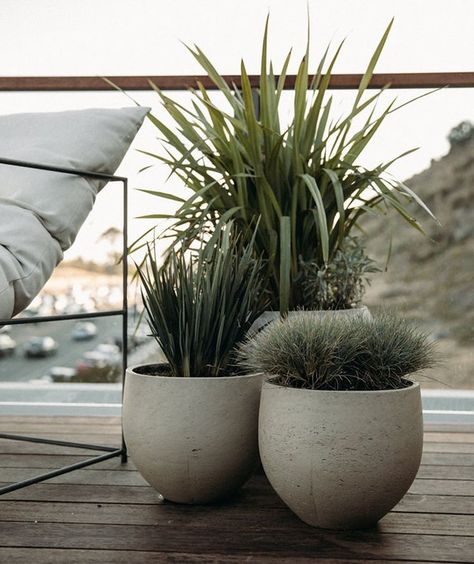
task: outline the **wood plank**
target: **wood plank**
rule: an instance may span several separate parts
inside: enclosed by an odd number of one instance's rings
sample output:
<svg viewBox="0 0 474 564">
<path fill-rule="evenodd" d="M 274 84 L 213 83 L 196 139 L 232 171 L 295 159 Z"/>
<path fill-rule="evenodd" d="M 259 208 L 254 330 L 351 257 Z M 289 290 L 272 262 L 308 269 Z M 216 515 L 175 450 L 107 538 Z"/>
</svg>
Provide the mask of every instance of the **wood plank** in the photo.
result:
<svg viewBox="0 0 474 564">
<path fill-rule="evenodd" d="M 410 493 L 405 496 L 393 510 L 395 512 L 413 512 L 424 513 L 447 514 L 474 515 L 474 498 L 470 497 L 458 496 L 430 495 L 419 495 Z"/>
<path fill-rule="evenodd" d="M 39 548 L 52 545 L 57 548 L 158 551 L 168 553 L 177 552 L 195 554 L 232 554 L 244 557 L 257 554 L 261 557 L 269 556 L 290 557 L 298 556 L 318 558 L 352 558 L 416 560 L 431 560 L 437 562 L 471 562 L 474 551 L 474 537 L 386 533 L 381 535 L 375 530 L 340 532 L 321 531 L 302 525 L 290 535 L 274 534 L 263 535 L 260 529 L 241 528 L 237 535 L 232 522 L 222 522 L 220 528 L 212 528 L 212 534 L 202 535 L 202 529 L 189 522 L 186 527 L 177 527 L 172 523 L 166 526 L 106 525 L 50 523 L 37 523 L 29 527 L 25 536 L 25 523 L 3 522 L 0 531 L 0 546 Z"/>
<path fill-rule="evenodd" d="M 422 458 L 422 465 L 448 465 L 452 467 L 455 466 L 474 466 L 474 454 L 450 453 L 438 453 L 428 452 L 424 451 Z"/>
<path fill-rule="evenodd" d="M 431 453 L 425 453 L 422 462 L 417 478 L 447 479 L 460 479 L 467 480 L 474 479 L 474 455 L 458 455 Z M 84 459 L 84 455 L 66 455 L 62 454 L 54 455 L 49 454 L 35 455 L 14 453 L 16 454 L 0 454 L 0 468 L 54 469 L 80 461 Z M 126 464 L 122 464 L 118 459 L 112 459 L 86 469 L 83 471 L 95 470 L 100 471 L 113 469 L 119 471 L 128 472 L 136 469 L 130 458 Z"/>
<path fill-rule="evenodd" d="M 73 472 L 61 475 L 49 480 L 48 483 L 55 484 L 77 484 L 121 486 L 149 486 L 137 471 L 124 472 L 119 470 L 110 469 L 98 470 L 94 468 L 76 470 Z M 43 472 L 35 469 L 25 468 L 3 468 L 0 477 L 3 482 L 12 482 L 28 479 Z M 120 464 L 118 460 L 115 463 Z"/>
<path fill-rule="evenodd" d="M 50 445 L 46 445 L 38 443 L 0 439 L 0 456 L 4 454 L 13 454 L 22 453 L 39 455 L 44 454 L 91 454 L 92 450 L 74 448 L 74 447 Z M 92 435 L 65 435 L 61 437 L 47 435 L 42 438 L 57 439 L 74 442 L 94 444 L 109 446 L 115 446 L 120 449 L 121 441 L 121 435 L 101 437 L 98 438 Z"/>
<path fill-rule="evenodd" d="M 0 77 L 0 91 L 84 91 L 109 90 L 114 89 L 100 77 L 92 76 L 79 76 L 7 77 Z M 454 87 L 474 87 L 474 72 L 426 72 L 424 73 L 394 73 L 374 74 L 368 87 L 377 89 L 389 84 L 394 88 L 433 88 L 447 86 Z M 152 80 L 161 90 L 186 90 L 190 88 L 197 88 L 198 81 L 211 90 L 216 89 L 215 85 L 207 75 L 163 75 L 161 76 L 112 76 L 108 77 L 113 83 L 126 90 L 150 90 L 149 80 Z M 333 74 L 328 88 L 335 89 L 358 89 L 362 74 Z M 240 87 L 240 75 L 223 75 L 229 85 L 235 84 Z M 294 89 L 296 76 L 288 74 L 285 84 L 285 89 Z M 257 88 L 259 84 L 259 75 L 250 75 L 249 79 L 252 87 Z"/>
<path fill-rule="evenodd" d="M 90 435 L 94 435 L 95 440 L 99 440 L 96 436 L 103 436 L 105 441 L 110 436 L 116 436 L 121 434 L 119 419 L 109 417 L 110 423 L 100 420 L 91 422 L 87 423 L 85 418 L 77 418 L 83 421 L 75 421 L 75 417 L 58 417 L 56 422 L 54 417 L 48 418 L 35 417 L 28 421 L 22 421 L 3 417 L 3 422 L 0 417 L 0 432 L 28 435 L 50 438 L 55 438 L 58 434 L 70 436 L 72 440 L 82 440 Z M 443 452 L 446 447 L 451 447 L 451 452 L 474 453 L 474 433 L 460 432 L 424 432 L 425 452 Z M 436 443 L 440 444 L 438 449 Z M 460 447 L 456 443 L 461 443 Z"/>
<path fill-rule="evenodd" d="M 56 433 L 29 433 L 30 436 L 36 437 L 65 440 L 79 442 L 112 445 L 120 444 L 121 434 L 118 432 L 114 434 L 110 433 L 100 435 L 92 433 L 82 434 L 84 433 L 70 433 L 65 431 L 60 438 Z M 460 454 L 474 454 L 474 443 L 454 442 L 443 443 L 433 442 L 424 442 L 424 453 L 446 453 L 455 455 Z M 18 449 L 18 443 L 14 441 L 4 439 L 0 439 L 0 454 L 4 453 L 13 454 L 17 448 L 19 452 L 27 452 L 33 454 L 40 454 L 45 451 L 37 452 L 38 445 L 21 441 L 21 449 Z M 32 446 L 33 450 L 24 450 L 28 446 Z M 62 454 L 70 454 L 65 452 Z"/>
<path fill-rule="evenodd" d="M 77 442 L 99 444 L 108 444 L 113 441 L 114 445 L 118 438 L 121 439 L 121 435 L 120 431 L 113 433 L 101 434 L 85 432 L 83 433 L 68 432 L 66 431 L 60 434 L 52 432 L 48 432 L 42 433 L 38 431 L 26 433 L 26 436 L 36 438 L 41 438 L 57 440 Z M 0 449 L 3 443 L 14 442 L 14 439 L 2 439 L 0 441 Z M 24 444 L 24 441 L 18 441 L 23 444 Z M 21 433 L 12 433 L 17 434 L 21 435 Z"/>
<path fill-rule="evenodd" d="M 424 432 L 424 441 L 430 443 L 434 442 L 445 443 L 474 443 L 474 433 L 463 433 L 459 432 L 455 433 L 443 432 Z"/>
<path fill-rule="evenodd" d="M 172 504 L 149 505 L 131 504 L 55 503 L 45 502 L 0 501 L 0 521 L 31 522 L 103 524 L 161 526 L 172 522 L 175 526 L 186 527 L 191 521 L 193 526 L 207 529 L 220 526 L 222 520 L 232 521 L 237 531 L 239 527 L 250 528 L 258 526 L 263 530 L 278 530 L 289 533 L 301 527 L 301 523 L 286 506 L 272 508 L 270 516 L 268 508 L 248 504 L 236 506 L 232 503 L 210 506 L 183 506 Z M 474 536 L 474 515 L 463 515 L 391 512 L 380 521 L 378 529 L 382 533 L 407 533 L 464 536 Z"/>
<path fill-rule="evenodd" d="M 431 472 L 423 466 L 410 489 L 410 493 L 424 495 L 441 495 L 474 496 L 474 468 L 462 467 L 462 474 L 457 467 L 458 474 L 453 478 L 456 468 L 444 467 L 431 467 Z M 81 484 L 110 486 L 117 485 L 142 486 L 148 487 L 148 485 L 136 471 L 124 472 L 117 468 L 121 467 L 121 461 L 117 459 L 109 463 L 109 468 L 99 470 L 92 468 L 75 471 L 69 474 L 65 474 L 48 481 L 48 483 L 81 485 Z M 11 482 L 26 479 L 42 472 L 31 468 L 2 468 L 1 482 Z M 259 487 L 266 487 L 266 481 L 264 477 Z M 440 478 L 440 470 L 444 469 Z"/>
<path fill-rule="evenodd" d="M 76 549 L 72 550 L 43 548 L 30 549 L 20 548 L 2 548 L 2 555 L 9 564 L 23 564 L 27 563 L 42 564 L 93 564 L 155 564 L 163 562 L 184 563 L 201 563 L 210 564 L 243 563 L 242 556 L 210 554 L 193 554 L 178 552 L 171 553 L 157 552 L 110 550 L 86 550 Z M 257 556 L 246 557 L 245 562 L 277 563 L 286 564 L 314 564 L 315 558 L 271 556 L 267 555 L 264 559 Z M 325 564 L 362 564 L 369 561 L 374 563 L 389 562 L 393 564 L 406 564 L 406 560 L 392 560 L 388 561 L 363 557 L 359 559 L 336 558 L 317 559 Z M 416 560 L 416 564 L 436 564 L 432 561 L 426 561 Z"/>
<path fill-rule="evenodd" d="M 425 423 L 424 428 L 425 432 L 438 432 L 447 433 L 445 432 L 454 433 L 474 433 L 474 423 Z"/>
<path fill-rule="evenodd" d="M 146 487 L 72 485 L 60 484 L 52 484 L 45 482 L 31 487 L 6 494 L 0 498 L 0 501 L 19 500 L 30 501 L 84 503 L 143 504 L 162 504 L 158 495 L 152 488 Z M 405 512 L 474 515 L 474 498 L 459 496 L 427 495 L 407 494 L 394 509 L 395 512 Z M 269 508 L 282 507 L 283 503 L 272 491 L 255 486 L 255 477 L 229 502 L 238 503 L 255 507 L 260 506 Z"/>
<path fill-rule="evenodd" d="M 17 468 L 40 469 L 53 469 L 72 464 L 84 460 L 85 455 L 67 455 L 61 454 L 55 455 L 49 454 L 35 455 L 14 453 L 16 454 L 0 454 L 0 468 Z M 84 468 L 84 472 L 90 469 L 99 470 L 108 470 L 112 469 L 125 472 L 130 471 L 135 471 L 136 469 L 130 458 L 124 465 L 116 457 L 115 459 L 107 460 L 91 467 Z M 91 451 L 88 451 L 88 455 L 91 456 Z"/>
<path fill-rule="evenodd" d="M 421 466 L 422 474 L 418 477 L 427 477 L 426 472 L 436 472 L 434 467 L 441 466 L 444 468 L 440 471 L 439 477 L 451 477 L 445 473 L 452 473 L 453 479 L 460 476 L 458 472 L 462 473 L 464 479 L 471 479 L 470 477 L 474 471 L 474 455 L 467 454 L 435 453 L 424 453 Z M 64 454 L 62 450 L 60 454 L 31 454 L 20 452 L 16 452 L 12 454 L 0 454 L 0 468 L 13 467 L 44 468 L 55 468 L 82 460 L 85 456 L 74 454 Z M 95 467 L 95 469 L 109 469 L 113 467 L 118 470 L 128 471 L 135 469 L 133 463 L 130 458 L 125 466 L 116 460 L 106 461 Z M 431 468 L 428 470 L 422 470 L 427 466 Z"/>
<path fill-rule="evenodd" d="M 408 493 L 424 495 L 442 495 L 447 496 L 452 495 L 468 497 L 469 496 L 474 496 L 474 481 L 456 480 L 444 480 L 422 479 L 415 479 Z"/>
<path fill-rule="evenodd" d="M 378 529 L 380 533 L 399 533 L 460 536 L 469 536 L 474 537 L 474 515 L 429 514 L 413 513 L 402 513 L 390 512 L 379 522 Z"/>
<path fill-rule="evenodd" d="M 427 453 L 436 452 L 441 453 L 464 454 L 474 454 L 474 444 L 470 443 L 434 443 L 428 442 L 424 444 L 423 451 Z"/>
<path fill-rule="evenodd" d="M 147 483 L 142 479 L 138 472 L 124 472 L 112 470 L 99 471 L 94 469 L 78 470 L 71 473 L 65 474 L 48 481 L 49 484 L 94 485 L 113 486 L 118 485 L 140 487 L 148 487 Z M 416 478 L 408 493 L 421 495 L 468 496 L 474 496 L 474 481 L 458 479 L 444 479 Z M 27 479 L 42 472 L 26 468 L 3 468 L 0 480 L 7 483 L 17 480 Z"/>
<path fill-rule="evenodd" d="M 454 466 L 432 465 L 421 465 L 417 475 L 417 479 L 440 479 L 463 480 L 474 480 L 474 466 Z"/>
<path fill-rule="evenodd" d="M 160 502 L 159 496 L 152 488 L 148 487 L 106 486 L 102 486 L 59 484 L 51 484 L 48 482 L 43 482 L 30 487 L 5 494 L 1 497 L 0 501 L 7 500 L 58 501 L 69 501 L 79 503 L 83 502 L 104 503 L 139 503 L 152 504 Z"/>
</svg>

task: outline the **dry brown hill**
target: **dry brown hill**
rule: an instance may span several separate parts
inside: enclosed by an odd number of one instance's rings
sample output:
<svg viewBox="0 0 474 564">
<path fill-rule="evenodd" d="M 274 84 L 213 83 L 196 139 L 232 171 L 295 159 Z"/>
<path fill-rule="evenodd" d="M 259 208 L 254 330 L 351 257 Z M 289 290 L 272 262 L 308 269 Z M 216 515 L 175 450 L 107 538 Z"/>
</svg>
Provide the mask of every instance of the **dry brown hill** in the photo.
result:
<svg viewBox="0 0 474 564">
<path fill-rule="evenodd" d="M 451 148 L 448 154 L 431 162 L 430 167 L 406 182 L 425 202 L 440 221 L 440 225 L 417 213 L 429 237 L 423 237 L 401 220 L 391 215 L 389 221 L 370 218 L 366 223 L 369 254 L 384 264 L 387 254 L 389 233 L 392 232 L 392 253 L 387 272 L 374 278 L 372 285 L 367 292 L 366 301 L 371 306 L 382 305 L 395 308 L 404 312 L 406 316 L 417 320 L 440 341 L 440 347 L 449 359 L 456 355 L 463 367 L 464 375 L 454 384 L 464 387 L 474 387 L 474 125 L 465 122 L 453 130 L 450 137 Z M 459 137 L 451 138 L 456 131 L 463 133 Z"/>
</svg>

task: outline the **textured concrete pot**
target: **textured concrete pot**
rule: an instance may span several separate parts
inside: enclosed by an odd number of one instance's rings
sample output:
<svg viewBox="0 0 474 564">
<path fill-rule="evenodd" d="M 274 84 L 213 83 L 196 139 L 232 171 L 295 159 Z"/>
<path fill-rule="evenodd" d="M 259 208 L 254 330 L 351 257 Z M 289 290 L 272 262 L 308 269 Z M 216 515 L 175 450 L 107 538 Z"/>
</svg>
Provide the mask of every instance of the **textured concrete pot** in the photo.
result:
<svg viewBox="0 0 474 564">
<path fill-rule="evenodd" d="M 423 431 L 421 401 L 419 385 L 415 383 L 406 389 L 363 392 L 356 391 L 342 392 L 304 390 L 277 386 L 266 380 L 262 389 L 259 422 L 259 443 L 261 460 L 268 479 L 283 501 L 307 524 L 318 527 L 336 529 L 353 529 L 371 527 L 400 501 L 411 485 L 418 470 L 422 453 Z"/>
<path fill-rule="evenodd" d="M 311 314 L 316 314 L 322 318 L 331 316 L 342 317 L 360 316 L 371 319 L 371 315 L 369 310 L 365 305 L 357 308 L 338 310 L 297 310 L 288 312 L 288 317 Z M 249 336 L 253 336 L 272 322 L 280 318 L 280 311 L 264 311 L 252 325 L 248 333 Z"/>
<path fill-rule="evenodd" d="M 123 423 L 124 435 L 130 457 L 143 477 L 166 499 L 181 503 L 208 503 L 227 496 L 239 488 L 251 475 L 256 465 L 258 456 L 258 410 L 263 374 L 254 375 L 212 378 L 181 378 L 138 374 L 134 368 L 128 368 L 124 390 Z"/>
</svg>

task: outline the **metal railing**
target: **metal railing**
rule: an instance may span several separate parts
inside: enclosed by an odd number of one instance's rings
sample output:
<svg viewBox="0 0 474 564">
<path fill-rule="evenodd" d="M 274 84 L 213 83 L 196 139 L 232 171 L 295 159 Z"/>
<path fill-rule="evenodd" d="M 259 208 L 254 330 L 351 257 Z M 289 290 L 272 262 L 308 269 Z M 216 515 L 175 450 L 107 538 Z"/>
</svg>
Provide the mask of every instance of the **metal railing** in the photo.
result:
<svg viewBox="0 0 474 564">
<path fill-rule="evenodd" d="M 4 158 L 0 158 L 0 164 L 5 165 L 47 171 L 60 174 L 68 174 L 90 179 L 103 180 L 109 182 L 120 182 L 123 187 L 123 224 L 122 289 L 122 308 L 88 313 L 82 313 L 47 316 L 38 316 L 27 318 L 0 319 L 0 326 L 5 324 L 12 325 L 80 319 L 118 315 L 122 317 L 122 398 L 127 365 L 128 351 L 128 297 L 127 293 L 128 285 L 128 180 L 124 177 L 69 168 L 53 166 L 41 163 L 34 163 Z M 8 493 L 52 478 L 88 466 L 116 457 L 121 457 L 122 463 L 127 460 L 126 445 L 122 434 L 122 443 L 120 447 L 114 447 L 101 445 L 63 441 L 6 433 L 0 433 L 0 439 L 30 442 L 44 444 L 52 444 L 65 447 L 99 451 L 106 453 L 45 473 L 0 488 L 0 495 Z"/>
</svg>

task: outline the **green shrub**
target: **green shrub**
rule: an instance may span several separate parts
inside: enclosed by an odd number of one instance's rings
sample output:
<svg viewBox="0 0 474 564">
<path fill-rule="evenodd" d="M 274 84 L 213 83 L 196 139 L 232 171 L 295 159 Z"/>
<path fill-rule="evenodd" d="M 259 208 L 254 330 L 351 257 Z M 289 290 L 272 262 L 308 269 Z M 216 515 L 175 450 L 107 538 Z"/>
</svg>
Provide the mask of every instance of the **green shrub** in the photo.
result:
<svg viewBox="0 0 474 564">
<path fill-rule="evenodd" d="M 333 259 L 326 264 L 321 265 L 316 262 L 301 262 L 301 276 L 295 283 L 301 288 L 306 309 L 321 310 L 335 310 L 348 309 L 359 306 L 365 291 L 366 285 L 370 283 L 368 275 L 380 271 L 375 262 L 366 255 L 359 239 L 352 237 L 345 240 L 342 248 L 338 249 Z"/>
<path fill-rule="evenodd" d="M 239 358 L 242 366 L 251 371 L 262 371 L 276 377 L 275 382 L 288 387 L 328 390 L 379 390 L 403 388 L 410 384 L 404 377 L 419 370 L 433 366 L 433 346 L 425 335 L 407 324 L 404 320 L 387 313 L 378 314 L 371 320 L 361 316 L 351 317 L 328 316 L 322 317 L 313 312 L 303 312 L 299 315 L 271 323 L 255 337 L 246 341 L 239 349 Z"/>
<path fill-rule="evenodd" d="M 267 304 L 263 293 L 262 262 L 254 257 L 252 240 L 246 246 L 236 234 L 231 224 L 197 250 L 189 251 L 186 256 L 173 250 L 164 265 L 159 267 L 154 247 L 149 247 L 144 264 L 138 271 L 142 286 L 142 295 L 151 331 L 162 350 L 170 366 L 171 375 L 187 377 L 209 377 L 229 375 L 236 345 L 243 340 L 248 330 L 257 317 L 263 312 Z"/>
</svg>

